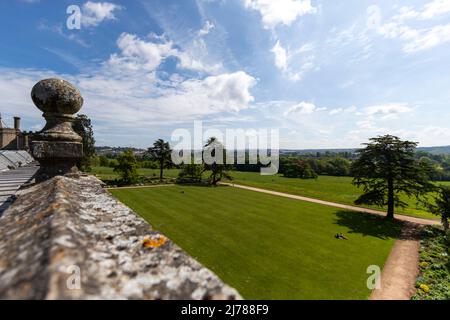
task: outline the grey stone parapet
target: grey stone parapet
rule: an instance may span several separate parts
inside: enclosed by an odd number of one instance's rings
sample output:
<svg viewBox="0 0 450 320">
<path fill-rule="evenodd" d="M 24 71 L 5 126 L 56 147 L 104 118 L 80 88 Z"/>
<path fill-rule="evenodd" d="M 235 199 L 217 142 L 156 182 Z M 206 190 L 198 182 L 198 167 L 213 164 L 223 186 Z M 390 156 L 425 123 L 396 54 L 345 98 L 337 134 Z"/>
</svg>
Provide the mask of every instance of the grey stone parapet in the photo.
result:
<svg viewBox="0 0 450 320">
<path fill-rule="evenodd" d="M 96 177 L 71 174 L 70 176 L 58 176 L 21 191 L 16 200 L 0 220 L 0 299 L 195 299 L 241 299 L 237 291 L 224 284 L 219 278 L 188 255 L 163 235 L 154 229 L 145 221 L 103 189 L 100 181 Z"/>
</svg>

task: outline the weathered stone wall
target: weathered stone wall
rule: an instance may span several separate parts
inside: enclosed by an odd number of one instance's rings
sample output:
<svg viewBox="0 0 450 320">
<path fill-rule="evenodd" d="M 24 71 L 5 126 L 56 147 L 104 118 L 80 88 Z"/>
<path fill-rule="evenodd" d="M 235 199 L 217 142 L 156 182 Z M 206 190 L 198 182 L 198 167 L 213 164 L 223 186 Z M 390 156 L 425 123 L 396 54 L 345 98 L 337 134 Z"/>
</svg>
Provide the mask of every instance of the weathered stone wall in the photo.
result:
<svg viewBox="0 0 450 320">
<path fill-rule="evenodd" d="M 124 205 L 119 202 L 103 189 L 98 178 L 79 175 L 56 177 L 21 191 L 13 205 L 6 211 L 0 221 L 0 299 L 240 299 L 239 293 L 222 283 L 220 279 L 189 256 Z"/>
</svg>

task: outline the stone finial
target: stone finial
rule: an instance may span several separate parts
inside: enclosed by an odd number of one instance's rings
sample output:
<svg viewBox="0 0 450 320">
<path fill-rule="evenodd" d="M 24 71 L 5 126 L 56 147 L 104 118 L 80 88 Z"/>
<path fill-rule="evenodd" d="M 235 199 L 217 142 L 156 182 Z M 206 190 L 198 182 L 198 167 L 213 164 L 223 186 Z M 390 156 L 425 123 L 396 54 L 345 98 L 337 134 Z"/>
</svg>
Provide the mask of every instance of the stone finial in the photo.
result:
<svg viewBox="0 0 450 320">
<path fill-rule="evenodd" d="M 63 175 L 77 172 L 76 163 L 83 157 L 83 150 L 82 139 L 73 129 L 72 124 L 75 118 L 74 114 L 80 110 L 83 104 L 83 99 L 78 89 L 68 82 L 64 80 L 56 79 L 48 79 L 38 82 L 32 89 L 31 96 L 34 103 L 40 110 L 44 112 L 43 116 L 46 121 L 46 125 L 40 132 L 35 135 L 31 145 L 31 150 L 34 157 L 40 164 L 40 169 L 37 174 L 36 178 L 37 182 L 46 180 L 58 175 Z"/>
</svg>

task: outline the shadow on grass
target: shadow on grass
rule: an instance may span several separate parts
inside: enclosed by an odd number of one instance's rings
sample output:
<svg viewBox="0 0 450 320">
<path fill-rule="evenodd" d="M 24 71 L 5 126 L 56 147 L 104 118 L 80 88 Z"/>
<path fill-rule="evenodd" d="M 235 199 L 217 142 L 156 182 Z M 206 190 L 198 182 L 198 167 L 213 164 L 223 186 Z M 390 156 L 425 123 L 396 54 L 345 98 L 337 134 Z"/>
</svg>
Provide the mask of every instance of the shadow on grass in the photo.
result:
<svg viewBox="0 0 450 320">
<path fill-rule="evenodd" d="M 399 238 L 403 224 L 403 222 L 394 220 L 395 221 L 387 220 L 383 217 L 369 214 L 340 210 L 335 212 L 336 218 L 335 224 L 349 229 L 348 233 L 353 234 L 361 234 L 364 236 L 371 236 L 386 240 L 390 238 Z"/>
</svg>

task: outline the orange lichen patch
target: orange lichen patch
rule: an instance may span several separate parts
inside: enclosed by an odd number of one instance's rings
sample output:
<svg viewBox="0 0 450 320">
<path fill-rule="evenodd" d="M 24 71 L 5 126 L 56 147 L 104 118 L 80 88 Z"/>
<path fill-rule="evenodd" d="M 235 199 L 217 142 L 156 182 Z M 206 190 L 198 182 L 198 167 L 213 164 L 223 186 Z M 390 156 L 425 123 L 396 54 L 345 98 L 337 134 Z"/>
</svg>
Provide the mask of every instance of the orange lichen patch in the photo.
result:
<svg viewBox="0 0 450 320">
<path fill-rule="evenodd" d="M 47 215 L 46 213 L 42 212 L 39 213 L 35 216 L 37 220 L 43 220 Z"/>
<path fill-rule="evenodd" d="M 16 222 L 18 225 L 23 225 L 27 223 L 26 219 L 17 219 Z"/>
<path fill-rule="evenodd" d="M 45 210 L 40 212 L 37 215 L 36 213 L 35 219 L 39 220 L 40 221 L 50 216 L 62 206 L 58 203 L 54 203 L 50 205 Z"/>
<path fill-rule="evenodd" d="M 2 260 L 0 260 L 0 268 L 6 268 L 8 265 L 6 261 Z"/>
<path fill-rule="evenodd" d="M 157 236 L 148 237 L 143 240 L 143 246 L 146 248 L 158 248 L 164 245 L 168 240 L 167 238 L 161 235 L 155 235 Z"/>
</svg>

